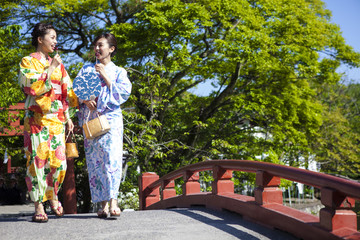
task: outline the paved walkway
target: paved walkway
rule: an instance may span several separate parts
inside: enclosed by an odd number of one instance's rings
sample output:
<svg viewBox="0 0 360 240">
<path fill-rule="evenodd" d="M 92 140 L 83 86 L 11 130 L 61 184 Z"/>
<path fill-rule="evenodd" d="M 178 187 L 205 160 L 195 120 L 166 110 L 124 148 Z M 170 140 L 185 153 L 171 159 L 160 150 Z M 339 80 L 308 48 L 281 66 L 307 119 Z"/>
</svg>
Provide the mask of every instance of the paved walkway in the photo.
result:
<svg viewBox="0 0 360 240">
<path fill-rule="evenodd" d="M 236 214 L 224 211 L 220 212 L 200 207 L 193 208 L 162 210 L 138 211 L 124 211 L 119 219 L 98 219 L 94 213 L 85 214 L 67 215 L 61 218 L 57 218 L 53 215 L 49 215 L 49 223 L 37 223 L 31 222 L 31 216 L 33 212 L 33 205 L 19 205 L 17 206 L 0 206 L 0 239 L 8 240 L 35 239 L 73 239 L 144 239 L 149 240 L 176 239 L 183 240 L 196 239 L 203 240 L 220 239 L 224 240 L 231 239 L 237 239 L 254 240 L 261 239 L 294 240 L 297 239 L 288 234 L 246 221 Z"/>
</svg>

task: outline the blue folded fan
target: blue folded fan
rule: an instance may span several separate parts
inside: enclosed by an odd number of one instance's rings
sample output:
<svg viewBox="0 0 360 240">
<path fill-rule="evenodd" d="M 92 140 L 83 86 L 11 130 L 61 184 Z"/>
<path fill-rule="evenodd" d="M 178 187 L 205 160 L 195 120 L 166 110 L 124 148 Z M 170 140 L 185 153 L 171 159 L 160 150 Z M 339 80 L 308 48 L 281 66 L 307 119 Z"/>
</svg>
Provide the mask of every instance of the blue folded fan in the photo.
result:
<svg viewBox="0 0 360 240">
<path fill-rule="evenodd" d="M 92 65 L 90 65 L 81 70 L 81 74 L 77 74 L 79 75 L 74 79 L 73 84 L 73 89 L 75 93 L 78 97 L 79 98 L 83 100 L 89 100 L 99 96 L 101 89 L 101 79 L 100 79 L 98 74 L 95 69 Z"/>
</svg>

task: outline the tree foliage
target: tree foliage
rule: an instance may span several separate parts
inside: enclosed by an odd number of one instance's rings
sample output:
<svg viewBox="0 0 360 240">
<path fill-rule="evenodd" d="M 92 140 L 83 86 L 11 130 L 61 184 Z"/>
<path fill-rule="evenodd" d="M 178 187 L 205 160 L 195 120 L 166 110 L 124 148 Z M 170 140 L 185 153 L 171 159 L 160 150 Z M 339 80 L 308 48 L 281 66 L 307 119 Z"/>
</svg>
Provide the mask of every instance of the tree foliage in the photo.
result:
<svg viewBox="0 0 360 240">
<path fill-rule="evenodd" d="M 23 99 L 23 93 L 17 85 L 16 82 L 17 80 L 18 64 L 26 48 L 19 42 L 22 36 L 20 34 L 21 27 L 18 25 L 6 24 L 12 15 L 12 10 L 18 5 L 13 1 L 4 0 L 0 4 L 0 80 L 0 131 L 3 132 L 5 128 L 9 128 L 9 122 L 14 121 L 14 117 L 6 110 L 9 106 L 17 103 Z M 21 154 L 21 148 L 22 142 L 19 137 L 7 138 L 9 137 L 0 137 L 0 155 L 4 157 L 5 149 L 12 147 L 14 151 L 9 151 L 7 155 L 12 156 L 13 163 L 15 163 L 22 157 L 16 157 L 17 154 Z"/>
<path fill-rule="evenodd" d="M 58 30 L 60 48 L 67 57 L 68 64 L 91 60 L 91 43 L 97 34 L 104 31 L 111 31 L 118 39 L 119 50 L 114 61 L 128 70 L 133 86 L 131 98 L 124 107 L 132 109 L 125 112 L 125 144 L 134 166 L 140 165 L 142 170 L 155 171 L 162 175 L 182 165 L 219 157 L 268 161 L 296 165 L 300 157 L 315 154 L 320 161 L 340 161 L 349 168 L 352 163 L 360 161 L 355 140 L 357 136 L 342 137 L 357 124 L 345 121 L 347 112 L 340 106 L 335 110 L 326 104 L 325 88 L 338 83 L 341 77 L 335 70 L 342 64 L 359 68 L 360 56 L 350 46 L 346 45 L 338 26 L 330 23 L 331 14 L 320 0 L 165 0 L 142 1 L 138 0 L 99 0 L 95 1 L 75 0 L 68 1 L 56 0 L 20 0 L 17 8 L 10 10 L 14 19 L 7 19 L 7 23 L 25 22 L 24 31 L 20 39 L 27 41 L 30 29 L 39 21 L 53 22 Z M 213 88 L 207 96 L 199 96 L 193 93 L 194 88 L 201 86 L 212 83 Z"/>
<path fill-rule="evenodd" d="M 321 134 L 317 142 L 313 143 L 313 147 L 316 151 L 317 160 L 321 163 L 323 171 L 329 173 L 337 175 L 347 176 L 354 179 L 360 179 L 359 170 L 360 166 L 359 157 L 360 152 L 358 146 L 360 142 L 360 130 L 358 126 L 359 110 L 359 96 L 360 84 L 352 84 L 346 85 L 339 83 L 335 85 L 325 86 L 319 91 L 319 96 L 322 100 L 324 109 L 323 114 L 324 123 L 320 129 Z"/>
</svg>

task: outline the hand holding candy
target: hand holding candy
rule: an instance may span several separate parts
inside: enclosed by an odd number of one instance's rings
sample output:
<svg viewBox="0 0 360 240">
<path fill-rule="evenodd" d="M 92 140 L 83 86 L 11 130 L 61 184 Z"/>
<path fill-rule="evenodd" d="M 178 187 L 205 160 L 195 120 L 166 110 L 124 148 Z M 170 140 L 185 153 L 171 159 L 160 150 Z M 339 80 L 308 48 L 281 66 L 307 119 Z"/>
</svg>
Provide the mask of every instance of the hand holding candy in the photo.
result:
<svg viewBox="0 0 360 240">
<path fill-rule="evenodd" d="M 98 72 L 103 78 L 105 75 L 105 69 L 103 64 L 101 63 L 97 63 L 99 64 L 95 64 L 95 68 L 96 72 Z"/>
<path fill-rule="evenodd" d="M 97 62 L 96 60 L 95 68 L 96 72 L 98 72 L 99 73 L 102 80 L 105 81 L 106 84 L 109 88 L 111 85 L 111 80 L 107 75 L 105 69 L 105 65 L 102 63 L 97 63 Z"/>
<path fill-rule="evenodd" d="M 55 56 L 54 56 L 50 66 L 54 67 L 55 68 L 59 66 L 62 62 L 60 55 L 58 53 L 58 48 L 57 46 L 54 48 L 56 52 Z"/>
</svg>

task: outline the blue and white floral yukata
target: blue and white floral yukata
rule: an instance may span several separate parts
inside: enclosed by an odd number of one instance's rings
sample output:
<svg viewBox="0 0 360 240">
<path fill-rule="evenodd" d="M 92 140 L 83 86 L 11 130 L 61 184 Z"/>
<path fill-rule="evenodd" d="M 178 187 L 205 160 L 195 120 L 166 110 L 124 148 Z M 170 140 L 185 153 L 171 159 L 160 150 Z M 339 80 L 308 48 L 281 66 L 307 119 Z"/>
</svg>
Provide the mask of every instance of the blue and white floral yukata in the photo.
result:
<svg viewBox="0 0 360 240">
<path fill-rule="evenodd" d="M 97 103 L 97 111 L 92 111 L 83 103 L 83 99 L 80 99 L 80 110 L 78 114 L 79 123 L 81 127 L 85 122 L 95 118 L 97 114 L 106 116 L 111 128 L 110 131 L 105 134 L 90 140 L 84 136 L 84 143 L 91 195 L 92 201 L 95 202 L 108 201 L 111 199 L 117 199 L 122 173 L 123 143 L 123 122 L 122 111 L 120 105 L 126 101 L 130 95 L 132 85 L 127 76 L 126 69 L 116 66 L 112 61 L 105 66 L 105 71 L 112 82 L 110 89 L 101 78 L 101 90 L 99 95 L 96 99 Z M 94 64 L 86 64 L 80 71 L 77 77 L 86 76 L 86 68 L 94 68 Z M 90 117 L 88 117 L 90 112 Z"/>
</svg>

